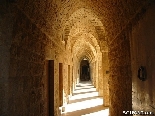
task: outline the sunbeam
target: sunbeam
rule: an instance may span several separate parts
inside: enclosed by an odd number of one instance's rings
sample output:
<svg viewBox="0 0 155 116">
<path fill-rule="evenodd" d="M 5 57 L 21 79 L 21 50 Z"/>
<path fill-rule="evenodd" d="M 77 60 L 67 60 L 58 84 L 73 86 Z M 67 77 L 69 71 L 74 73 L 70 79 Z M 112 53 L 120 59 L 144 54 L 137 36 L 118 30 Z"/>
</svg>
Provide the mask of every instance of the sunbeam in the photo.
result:
<svg viewBox="0 0 155 116">
<path fill-rule="evenodd" d="M 77 116 L 97 116 L 95 115 L 100 116 L 107 116 L 109 115 L 109 111 L 108 107 L 104 107 L 103 104 L 103 97 L 99 97 L 95 87 L 92 84 L 88 83 L 80 83 L 76 85 L 76 88 L 74 92 L 73 91 L 73 95 L 69 100 L 69 104 L 65 106 L 65 112 L 62 112 L 62 116 L 74 116 L 72 115 Z M 86 88 L 88 89 L 85 89 Z"/>
</svg>

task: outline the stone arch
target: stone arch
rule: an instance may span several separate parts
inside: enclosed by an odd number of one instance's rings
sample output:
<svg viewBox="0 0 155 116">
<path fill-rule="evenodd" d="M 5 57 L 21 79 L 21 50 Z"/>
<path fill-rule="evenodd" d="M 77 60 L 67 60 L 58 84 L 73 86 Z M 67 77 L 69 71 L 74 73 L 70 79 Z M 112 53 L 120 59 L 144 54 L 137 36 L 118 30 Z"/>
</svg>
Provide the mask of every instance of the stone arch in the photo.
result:
<svg viewBox="0 0 155 116">
<path fill-rule="evenodd" d="M 98 16 L 94 13 L 95 12 L 91 10 L 86 8 L 80 8 L 78 9 L 72 13 L 68 19 L 65 23 L 65 26 L 64 26 L 62 35 L 63 39 L 61 40 L 65 41 L 66 44 L 67 42 L 69 38 L 68 38 L 70 35 L 70 33 L 72 29 L 75 25 L 75 23 L 82 21 L 83 19 L 88 21 L 88 23 L 92 25 L 94 27 L 95 31 L 95 33 L 93 33 L 93 34 L 98 42 L 98 44 L 100 40 L 105 40 L 106 36 L 105 38 L 106 33 L 105 35 L 105 30 L 101 21 Z"/>
</svg>

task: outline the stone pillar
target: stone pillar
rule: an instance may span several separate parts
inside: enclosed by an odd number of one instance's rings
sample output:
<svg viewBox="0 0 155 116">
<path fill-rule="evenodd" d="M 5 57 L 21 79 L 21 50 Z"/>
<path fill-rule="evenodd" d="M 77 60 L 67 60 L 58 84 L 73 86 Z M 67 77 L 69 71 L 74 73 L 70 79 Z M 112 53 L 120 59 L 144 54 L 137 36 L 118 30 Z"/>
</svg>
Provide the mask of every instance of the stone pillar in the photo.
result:
<svg viewBox="0 0 155 116">
<path fill-rule="evenodd" d="M 73 79 L 73 66 L 71 66 L 71 97 L 73 93 L 73 86 L 74 88 Z"/>
<path fill-rule="evenodd" d="M 90 64 L 90 76 L 92 84 L 94 85 L 94 72 L 93 71 L 94 67 L 94 63 L 92 61 Z"/>
<path fill-rule="evenodd" d="M 102 53 L 99 53 L 98 56 L 98 87 L 99 91 L 98 89 L 99 93 L 99 96 L 103 96 L 103 76 L 102 63 Z"/>
<path fill-rule="evenodd" d="M 70 95 L 71 83 L 71 74 L 70 71 L 71 73 L 70 69 L 70 65 L 68 65 L 68 95 Z"/>
<path fill-rule="evenodd" d="M 63 73 L 64 77 L 63 75 L 63 85 L 64 89 L 63 87 L 64 93 L 63 99 L 64 99 L 63 105 L 65 106 L 67 104 L 68 100 L 68 65 L 66 64 L 63 65 L 63 71 L 64 69 Z"/>
<path fill-rule="evenodd" d="M 103 76 L 103 102 L 104 106 L 109 106 L 109 64 L 108 55 L 108 51 L 104 51 L 103 53 L 102 51 L 102 62 L 103 68 L 102 66 L 103 74 L 102 72 Z"/>
<path fill-rule="evenodd" d="M 98 61 L 95 62 L 96 66 L 95 71 L 97 72 L 95 73 L 96 79 L 96 90 L 98 91 L 99 90 L 98 87 L 98 78 L 99 80 L 98 73 Z"/>
<path fill-rule="evenodd" d="M 80 68 L 78 66 L 77 71 L 77 75 L 76 80 L 77 78 L 76 84 L 80 83 L 79 82 L 79 74 L 80 70 L 79 72 Z"/>
<path fill-rule="evenodd" d="M 96 64 L 95 70 L 96 84 L 96 90 L 99 91 L 99 59 L 100 51 L 100 47 L 98 46 L 96 46 L 97 54 L 96 55 L 96 59 L 95 66 Z"/>
<path fill-rule="evenodd" d="M 94 83 L 95 88 L 96 86 L 96 63 L 94 61 L 93 66 L 93 76 L 94 78 L 93 77 Z"/>
<path fill-rule="evenodd" d="M 75 87 L 75 82 L 74 81 L 75 77 L 74 66 L 72 66 L 72 93 L 74 91 Z"/>
<path fill-rule="evenodd" d="M 73 66 L 73 92 L 75 90 L 75 87 L 76 87 L 76 76 L 77 76 L 76 67 L 75 65 Z M 75 63 L 74 63 L 75 64 Z"/>
</svg>

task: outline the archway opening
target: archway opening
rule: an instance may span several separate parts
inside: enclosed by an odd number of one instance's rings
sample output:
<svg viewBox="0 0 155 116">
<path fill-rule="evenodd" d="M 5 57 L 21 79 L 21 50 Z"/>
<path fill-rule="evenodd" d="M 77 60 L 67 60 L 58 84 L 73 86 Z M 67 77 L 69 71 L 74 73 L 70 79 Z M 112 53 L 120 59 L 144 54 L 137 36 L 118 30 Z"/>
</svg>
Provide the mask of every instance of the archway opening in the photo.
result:
<svg viewBox="0 0 155 116">
<path fill-rule="evenodd" d="M 90 72 L 89 61 L 87 59 L 83 59 L 80 64 L 80 81 L 90 81 L 91 80 L 90 77 Z"/>
<path fill-rule="evenodd" d="M 71 14 L 69 18 L 66 22 L 64 27 L 63 28 L 63 39 L 65 42 L 65 46 L 67 51 L 71 53 L 70 55 L 72 59 L 71 65 L 73 65 L 73 79 L 71 83 L 72 86 L 73 84 L 73 93 L 66 108 L 66 112 L 69 114 L 73 114 L 79 112 L 77 111 L 81 111 L 81 116 L 83 111 L 83 110 L 87 111 L 91 109 L 91 111 L 95 109 L 99 110 L 91 112 L 95 114 L 96 116 L 96 112 L 103 110 L 102 114 L 105 114 L 105 108 L 103 105 L 103 86 L 102 88 L 103 82 L 102 57 L 102 51 L 107 52 L 107 48 L 104 29 L 103 25 L 98 16 L 94 14 L 94 12 L 88 9 L 84 8 L 80 8 L 72 14 Z M 78 107 L 80 103 L 83 107 Z M 86 103 L 88 106 L 84 107 Z M 92 104 L 93 100 L 95 102 Z M 106 98 L 108 99 L 107 95 Z M 97 108 L 99 107 L 102 109 Z"/>
</svg>

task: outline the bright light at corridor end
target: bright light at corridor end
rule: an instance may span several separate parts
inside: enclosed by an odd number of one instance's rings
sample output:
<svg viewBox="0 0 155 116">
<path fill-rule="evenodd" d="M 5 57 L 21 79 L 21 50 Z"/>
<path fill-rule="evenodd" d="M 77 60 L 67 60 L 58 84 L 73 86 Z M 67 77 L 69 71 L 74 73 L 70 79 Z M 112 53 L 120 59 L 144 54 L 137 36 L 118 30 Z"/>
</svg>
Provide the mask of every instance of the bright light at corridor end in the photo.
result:
<svg viewBox="0 0 155 116">
<path fill-rule="evenodd" d="M 83 60 L 87 60 L 85 57 Z"/>
</svg>

